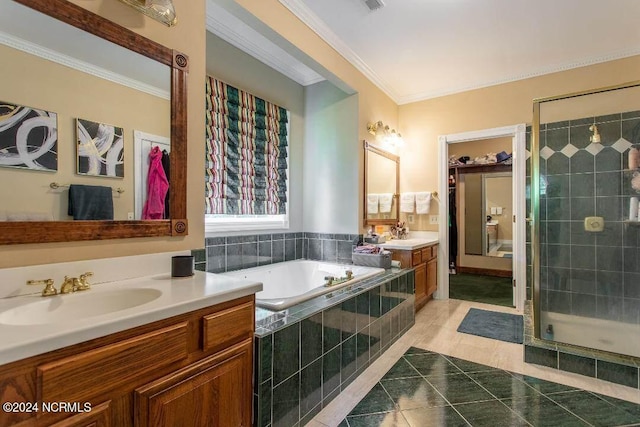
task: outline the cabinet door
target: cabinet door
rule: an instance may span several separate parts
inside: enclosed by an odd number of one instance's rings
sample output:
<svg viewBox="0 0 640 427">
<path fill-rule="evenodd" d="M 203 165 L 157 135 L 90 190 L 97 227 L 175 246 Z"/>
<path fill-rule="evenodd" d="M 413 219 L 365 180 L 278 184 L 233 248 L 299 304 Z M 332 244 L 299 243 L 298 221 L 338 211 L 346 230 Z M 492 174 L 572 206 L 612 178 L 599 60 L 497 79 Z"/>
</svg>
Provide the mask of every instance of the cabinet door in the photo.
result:
<svg viewBox="0 0 640 427">
<path fill-rule="evenodd" d="M 65 419 L 57 423 L 51 425 L 51 427 L 111 427 L 110 416 L 110 401 L 96 406 L 93 406 L 89 412 L 78 414 Z"/>
<path fill-rule="evenodd" d="M 424 304 L 424 300 L 426 299 L 427 283 L 426 264 L 419 264 L 415 269 L 415 303 L 416 309 L 421 308 Z"/>
<path fill-rule="evenodd" d="M 135 426 L 140 427 L 183 427 L 244 426 L 249 427 L 251 423 L 252 388 L 252 339 L 248 339 L 225 351 L 211 356 L 140 388 L 135 391 Z"/>
<path fill-rule="evenodd" d="M 426 265 L 426 295 L 429 296 L 433 294 L 437 289 L 437 258 L 432 258 Z"/>
</svg>

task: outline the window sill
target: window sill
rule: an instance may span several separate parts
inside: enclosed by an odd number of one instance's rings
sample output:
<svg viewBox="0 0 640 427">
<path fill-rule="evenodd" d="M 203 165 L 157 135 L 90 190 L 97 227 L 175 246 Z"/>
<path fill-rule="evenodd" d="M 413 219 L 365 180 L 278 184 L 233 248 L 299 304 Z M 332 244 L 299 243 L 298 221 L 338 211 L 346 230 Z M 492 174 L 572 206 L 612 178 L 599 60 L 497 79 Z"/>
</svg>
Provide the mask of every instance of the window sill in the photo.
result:
<svg viewBox="0 0 640 427">
<path fill-rule="evenodd" d="M 208 233 L 214 234 L 232 232 L 250 231 L 271 230 L 289 230 L 289 220 L 263 221 L 239 221 L 235 220 L 221 221 L 215 221 L 205 220 L 205 233 L 210 234 Z"/>
</svg>

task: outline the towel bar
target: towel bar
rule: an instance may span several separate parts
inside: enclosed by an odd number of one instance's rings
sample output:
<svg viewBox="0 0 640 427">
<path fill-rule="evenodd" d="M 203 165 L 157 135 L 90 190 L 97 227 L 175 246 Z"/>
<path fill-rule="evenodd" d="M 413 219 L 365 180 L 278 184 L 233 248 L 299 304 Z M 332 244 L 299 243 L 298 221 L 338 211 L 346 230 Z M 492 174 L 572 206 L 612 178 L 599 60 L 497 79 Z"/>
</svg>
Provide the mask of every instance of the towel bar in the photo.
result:
<svg viewBox="0 0 640 427">
<path fill-rule="evenodd" d="M 60 184 L 56 182 L 51 182 L 49 186 L 53 189 L 58 189 L 62 187 L 68 187 L 71 185 L 69 184 Z M 119 194 L 121 194 L 125 192 L 125 190 L 119 187 L 117 189 L 111 189 Z"/>
</svg>

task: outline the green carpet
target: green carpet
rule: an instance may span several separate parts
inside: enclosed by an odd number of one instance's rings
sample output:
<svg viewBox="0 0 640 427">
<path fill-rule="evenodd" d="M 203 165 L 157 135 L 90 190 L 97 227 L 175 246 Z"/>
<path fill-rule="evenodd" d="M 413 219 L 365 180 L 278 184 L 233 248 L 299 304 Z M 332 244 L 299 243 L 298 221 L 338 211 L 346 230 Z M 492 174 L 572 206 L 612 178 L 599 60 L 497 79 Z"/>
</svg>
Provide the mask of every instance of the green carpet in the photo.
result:
<svg viewBox="0 0 640 427">
<path fill-rule="evenodd" d="M 484 303 L 505 306 L 513 307 L 512 286 L 512 279 L 508 277 L 501 277 L 467 274 L 449 275 L 450 288 L 449 293 L 450 298 Z"/>
</svg>

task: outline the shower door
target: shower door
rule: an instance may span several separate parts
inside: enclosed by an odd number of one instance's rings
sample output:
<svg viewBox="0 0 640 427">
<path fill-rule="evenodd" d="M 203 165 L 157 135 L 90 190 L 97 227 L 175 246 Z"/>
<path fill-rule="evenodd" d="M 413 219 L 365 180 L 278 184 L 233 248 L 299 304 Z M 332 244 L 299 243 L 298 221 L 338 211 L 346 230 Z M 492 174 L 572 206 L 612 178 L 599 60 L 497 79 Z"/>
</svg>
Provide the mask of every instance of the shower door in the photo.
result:
<svg viewBox="0 0 640 427">
<path fill-rule="evenodd" d="M 636 149 L 640 148 L 640 81 L 592 91 L 535 100 L 531 142 L 531 179 L 529 184 L 531 223 L 529 252 L 532 270 L 535 335 L 539 338 L 622 354 L 640 357 L 640 270 L 638 200 L 640 196 L 640 172 Z"/>
</svg>

